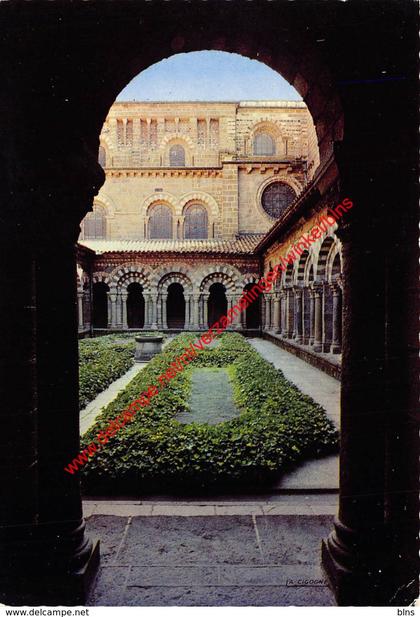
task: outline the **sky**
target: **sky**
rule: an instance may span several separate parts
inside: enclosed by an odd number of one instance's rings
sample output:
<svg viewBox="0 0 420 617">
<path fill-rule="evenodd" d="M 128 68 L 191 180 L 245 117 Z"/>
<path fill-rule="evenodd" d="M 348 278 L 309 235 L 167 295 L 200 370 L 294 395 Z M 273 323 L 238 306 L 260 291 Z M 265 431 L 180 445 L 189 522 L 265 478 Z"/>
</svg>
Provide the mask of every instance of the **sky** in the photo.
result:
<svg viewBox="0 0 420 617">
<path fill-rule="evenodd" d="M 236 54 L 218 51 L 201 51 L 195 52 L 176 54 L 153 65 L 136 76 L 119 94 L 116 101 L 229 101 L 252 100 L 302 100 L 297 91 L 281 76 L 263 63 Z"/>
</svg>

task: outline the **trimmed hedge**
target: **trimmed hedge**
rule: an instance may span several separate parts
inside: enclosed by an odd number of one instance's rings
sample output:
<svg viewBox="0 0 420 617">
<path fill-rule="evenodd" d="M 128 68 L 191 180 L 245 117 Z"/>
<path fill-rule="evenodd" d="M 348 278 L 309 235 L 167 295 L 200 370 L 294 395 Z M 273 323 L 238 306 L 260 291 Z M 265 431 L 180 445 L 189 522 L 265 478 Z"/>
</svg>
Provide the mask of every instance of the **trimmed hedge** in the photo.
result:
<svg viewBox="0 0 420 617">
<path fill-rule="evenodd" d="M 239 334 L 227 333 L 219 337 L 217 346 L 200 352 L 188 368 L 171 380 L 151 401 L 150 405 L 137 413 L 132 422 L 119 431 L 81 470 L 85 490 L 114 492 L 172 488 L 203 487 L 269 481 L 273 475 L 295 462 L 337 451 L 338 432 L 321 407 L 309 397 L 303 394 L 257 352 Z M 216 425 L 179 423 L 173 417 L 179 412 L 188 411 L 191 370 L 205 366 L 227 366 L 233 387 L 235 402 L 241 411 L 241 416 Z M 170 343 L 163 352 L 151 360 L 149 364 L 105 410 L 95 425 L 84 435 L 82 448 L 87 446 L 106 425 L 120 413 L 150 385 L 159 385 L 158 378 L 197 336 L 182 334 Z"/>
<path fill-rule="evenodd" d="M 108 335 L 90 339 L 86 338 L 79 341 L 79 409 L 82 409 L 113 382 L 127 372 L 134 363 L 134 356 L 135 342 L 133 335 Z"/>
</svg>

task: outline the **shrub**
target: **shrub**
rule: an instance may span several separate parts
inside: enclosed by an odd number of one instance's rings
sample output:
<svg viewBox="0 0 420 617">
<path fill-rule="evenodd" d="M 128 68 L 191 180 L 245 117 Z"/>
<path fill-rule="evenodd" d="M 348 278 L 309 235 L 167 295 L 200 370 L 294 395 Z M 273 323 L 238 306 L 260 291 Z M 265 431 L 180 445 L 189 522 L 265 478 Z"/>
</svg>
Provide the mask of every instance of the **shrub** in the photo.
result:
<svg viewBox="0 0 420 617">
<path fill-rule="evenodd" d="M 82 409 L 113 382 L 127 372 L 134 362 L 134 339 L 132 335 L 111 335 L 88 339 L 79 340 L 79 408 Z"/>
<path fill-rule="evenodd" d="M 153 488 L 202 487 L 270 480 L 273 474 L 286 469 L 288 465 L 306 458 L 327 454 L 337 449 L 338 433 L 322 408 L 285 379 L 281 372 L 259 355 L 240 334 L 226 333 L 220 337 L 216 347 L 199 352 L 191 365 L 173 379 L 152 399 L 150 405 L 137 413 L 132 422 L 121 430 L 82 468 L 86 490 L 127 491 L 136 492 Z M 188 410 L 191 370 L 205 366 L 226 366 L 232 383 L 235 402 L 241 412 L 239 416 L 216 425 L 178 423 L 174 417 L 179 412 Z M 83 438 L 84 447 L 93 440 L 100 431 L 150 385 L 159 385 L 158 377 L 196 336 L 183 334 L 170 343 L 163 352 L 151 360 L 149 364 L 105 410 L 94 427 Z"/>
</svg>

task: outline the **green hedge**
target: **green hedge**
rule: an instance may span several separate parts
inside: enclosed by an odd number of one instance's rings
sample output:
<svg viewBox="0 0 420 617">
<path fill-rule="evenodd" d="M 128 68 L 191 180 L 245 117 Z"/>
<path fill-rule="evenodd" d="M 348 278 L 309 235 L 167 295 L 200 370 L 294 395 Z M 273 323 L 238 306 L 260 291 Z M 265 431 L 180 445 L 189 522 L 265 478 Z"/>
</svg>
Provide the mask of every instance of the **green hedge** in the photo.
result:
<svg viewBox="0 0 420 617">
<path fill-rule="evenodd" d="M 204 487 L 224 484 L 270 480 L 272 475 L 303 459 L 323 455 L 337 450 L 338 433 L 322 408 L 285 379 L 281 372 L 263 358 L 239 334 L 227 333 L 219 337 L 219 344 L 213 349 L 205 348 L 186 369 L 169 382 L 151 401 L 149 406 L 137 412 L 132 422 L 122 429 L 92 457 L 82 471 L 85 489 L 92 492 L 105 491 L 117 492 L 146 490 L 150 488 Z M 233 387 L 235 401 L 241 411 L 240 416 L 217 425 L 181 424 L 173 418 L 179 412 L 188 410 L 191 370 L 205 366 L 227 366 Z M 106 425 L 120 413 L 150 385 L 158 384 L 158 377 L 196 336 L 192 335 L 180 335 L 159 354 L 148 365 L 106 409 L 94 427 L 84 436 L 82 448 L 87 446 Z"/>
<path fill-rule="evenodd" d="M 135 344 L 133 335 L 115 334 L 89 339 L 83 339 L 79 341 L 79 408 L 82 409 L 113 382 L 127 372 L 134 362 L 134 352 Z"/>
</svg>

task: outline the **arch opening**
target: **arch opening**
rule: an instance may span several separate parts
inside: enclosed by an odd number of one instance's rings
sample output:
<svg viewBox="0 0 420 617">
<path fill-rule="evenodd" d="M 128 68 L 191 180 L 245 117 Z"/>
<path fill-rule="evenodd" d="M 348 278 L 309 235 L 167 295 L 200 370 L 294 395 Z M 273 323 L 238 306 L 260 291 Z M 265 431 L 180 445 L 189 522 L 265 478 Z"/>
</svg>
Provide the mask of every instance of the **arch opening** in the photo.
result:
<svg viewBox="0 0 420 617">
<path fill-rule="evenodd" d="M 185 305 L 184 288 L 180 283 L 174 282 L 169 285 L 167 292 L 166 306 L 167 308 L 167 327 L 170 329 L 184 329 L 185 325 Z"/>
<path fill-rule="evenodd" d="M 225 286 L 221 283 L 216 282 L 211 285 L 209 289 L 208 306 L 208 321 L 207 326 L 209 327 L 227 313 L 227 305 L 226 290 Z"/>
<path fill-rule="evenodd" d="M 100 282 L 94 282 L 92 290 L 92 300 L 93 304 L 92 317 L 93 328 L 108 328 L 108 299 L 109 287 L 106 283 Z"/>
<path fill-rule="evenodd" d="M 251 304 L 246 307 L 245 312 L 245 324 L 247 329 L 256 329 L 260 327 L 260 310 L 261 300 L 259 295 Z M 254 283 L 248 283 L 244 288 L 245 292 L 249 291 L 254 285 Z"/>
<path fill-rule="evenodd" d="M 127 322 L 128 328 L 143 328 L 145 320 L 145 303 L 143 293 L 143 287 L 138 283 L 134 282 L 128 285 L 127 290 L 128 294 L 127 299 Z"/>
</svg>

